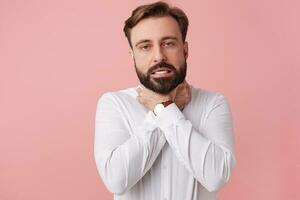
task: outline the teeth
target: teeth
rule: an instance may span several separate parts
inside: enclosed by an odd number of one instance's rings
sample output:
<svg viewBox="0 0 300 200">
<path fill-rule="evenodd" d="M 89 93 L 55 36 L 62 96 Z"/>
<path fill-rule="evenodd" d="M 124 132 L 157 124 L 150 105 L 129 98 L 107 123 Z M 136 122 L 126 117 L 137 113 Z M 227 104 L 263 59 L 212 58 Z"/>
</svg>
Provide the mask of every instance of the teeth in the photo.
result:
<svg viewBox="0 0 300 200">
<path fill-rule="evenodd" d="M 154 73 L 156 74 L 163 74 L 168 72 L 164 70 L 162 71 L 158 71 Z"/>
</svg>

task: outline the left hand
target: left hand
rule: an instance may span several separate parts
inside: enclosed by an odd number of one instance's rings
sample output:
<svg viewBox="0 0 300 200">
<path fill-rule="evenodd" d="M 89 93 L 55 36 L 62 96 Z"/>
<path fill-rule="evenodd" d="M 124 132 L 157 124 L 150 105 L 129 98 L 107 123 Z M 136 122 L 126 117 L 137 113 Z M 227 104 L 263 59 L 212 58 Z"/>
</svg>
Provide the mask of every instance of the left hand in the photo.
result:
<svg viewBox="0 0 300 200">
<path fill-rule="evenodd" d="M 174 102 L 181 111 L 183 110 L 186 105 L 190 102 L 191 98 L 191 90 L 189 85 L 185 80 L 184 82 L 180 84 L 175 88 L 173 93 L 175 94 L 174 98 Z"/>
</svg>

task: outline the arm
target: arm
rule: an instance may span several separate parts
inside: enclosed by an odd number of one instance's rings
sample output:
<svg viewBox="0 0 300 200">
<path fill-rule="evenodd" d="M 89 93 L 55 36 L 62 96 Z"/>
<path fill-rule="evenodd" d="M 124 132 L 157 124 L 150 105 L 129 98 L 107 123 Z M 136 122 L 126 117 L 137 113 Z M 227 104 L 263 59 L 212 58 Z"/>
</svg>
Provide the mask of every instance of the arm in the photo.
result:
<svg viewBox="0 0 300 200">
<path fill-rule="evenodd" d="M 96 114 L 95 139 L 94 153 L 98 171 L 105 185 L 112 193 L 121 194 L 128 190 L 140 180 L 153 164 L 166 141 L 164 136 L 153 122 L 153 115 L 150 111 L 139 128 L 138 135 L 130 135 L 129 130 L 126 126 L 125 122 L 120 113 L 118 103 L 113 95 L 108 93 L 103 95 L 98 101 Z"/>
<path fill-rule="evenodd" d="M 228 180 L 235 164 L 234 149 L 232 130 L 232 122 L 230 109 L 228 103 L 223 95 L 219 95 L 217 98 L 213 108 L 208 115 L 204 126 L 203 130 L 199 131 L 194 128 L 189 120 L 184 117 L 184 116 L 174 103 L 165 108 L 157 117 L 157 122 L 164 133 L 167 140 L 179 160 L 194 177 L 209 191 L 218 191 Z"/>
</svg>

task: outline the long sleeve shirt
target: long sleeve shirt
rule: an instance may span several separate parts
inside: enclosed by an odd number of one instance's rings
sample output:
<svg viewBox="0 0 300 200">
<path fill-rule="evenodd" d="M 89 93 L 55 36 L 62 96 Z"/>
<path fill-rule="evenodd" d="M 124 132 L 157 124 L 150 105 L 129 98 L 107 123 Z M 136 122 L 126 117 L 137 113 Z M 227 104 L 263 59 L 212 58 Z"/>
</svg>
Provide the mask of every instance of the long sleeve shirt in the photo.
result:
<svg viewBox="0 0 300 200">
<path fill-rule="evenodd" d="M 135 87 L 103 94 L 98 100 L 96 114 L 94 154 L 98 171 L 107 189 L 114 194 L 114 200 L 210 200 L 217 199 L 217 192 L 228 180 L 235 165 L 232 119 L 230 108 L 227 100 L 222 93 L 191 87 L 191 100 L 182 111 L 173 103 L 166 107 L 156 116 L 153 112 L 148 110 L 136 100 L 137 94 Z"/>
</svg>

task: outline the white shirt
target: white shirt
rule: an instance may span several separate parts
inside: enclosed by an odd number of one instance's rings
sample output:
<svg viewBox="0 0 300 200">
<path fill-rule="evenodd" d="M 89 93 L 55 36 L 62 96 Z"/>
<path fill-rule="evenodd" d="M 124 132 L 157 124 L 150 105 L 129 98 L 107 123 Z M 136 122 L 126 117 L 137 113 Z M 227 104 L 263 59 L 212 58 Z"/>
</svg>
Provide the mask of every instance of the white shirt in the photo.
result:
<svg viewBox="0 0 300 200">
<path fill-rule="evenodd" d="M 173 103 L 166 107 L 156 116 L 153 112 L 148 110 L 136 100 L 137 93 L 135 88 L 105 93 L 98 101 L 96 114 L 95 141 L 94 152 L 98 171 L 107 189 L 114 194 L 114 200 L 207 200 L 216 199 L 217 192 L 228 180 L 235 164 L 234 147 L 232 131 L 232 119 L 229 104 L 225 97 L 220 93 L 195 88 L 191 86 L 192 96 L 190 103 L 182 111 Z"/>
</svg>

